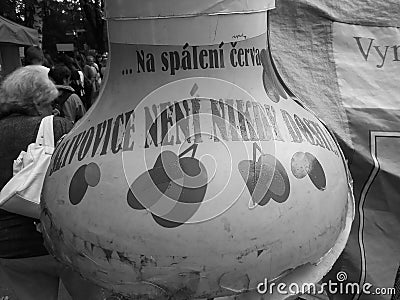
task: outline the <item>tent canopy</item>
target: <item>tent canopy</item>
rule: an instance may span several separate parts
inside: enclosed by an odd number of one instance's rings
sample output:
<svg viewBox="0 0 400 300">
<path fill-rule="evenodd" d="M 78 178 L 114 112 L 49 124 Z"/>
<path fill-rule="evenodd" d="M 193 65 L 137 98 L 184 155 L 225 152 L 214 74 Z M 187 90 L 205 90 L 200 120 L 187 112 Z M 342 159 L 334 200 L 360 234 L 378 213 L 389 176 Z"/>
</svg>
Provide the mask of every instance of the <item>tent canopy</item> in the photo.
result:
<svg viewBox="0 0 400 300">
<path fill-rule="evenodd" d="M 11 43 L 21 45 L 37 45 L 39 41 L 38 34 L 37 30 L 31 28 L 25 27 L 11 21 L 0 16 L 0 43 Z"/>
</svg>

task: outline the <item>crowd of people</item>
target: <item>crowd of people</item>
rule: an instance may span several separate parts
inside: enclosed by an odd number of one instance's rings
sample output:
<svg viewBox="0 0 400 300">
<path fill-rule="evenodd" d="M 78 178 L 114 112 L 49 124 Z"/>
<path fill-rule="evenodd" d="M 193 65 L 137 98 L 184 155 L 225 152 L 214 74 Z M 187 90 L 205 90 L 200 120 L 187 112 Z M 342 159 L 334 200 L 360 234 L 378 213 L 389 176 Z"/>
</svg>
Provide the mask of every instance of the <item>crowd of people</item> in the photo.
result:
<svg viewBox="0 0 400 300">
<path fill-rule="evenodd" d="M 41 121 L 45 116 L 54 115 L 53 122 L 54 141 L 56 142 L 73 128 L 74 124 L 83 116 L 95 100 L 105 73 L 105 64 L 107 57 L 102 57 L 100 62 L 96 64 L 94 56 L 85 57 L 77 52 L 72 56 L 62 54 L 53 59 L 36 47 L 30 47 L 25 54 L 25 65 L 7 76 L 1 83 L 0 90 L 0 191 L 13 176 L 13 165 L 14 161 L 22 151 L 26 151 L 28 145 L 35 142 Z M 104 299 L 104 295 L 101 289 L 85 280 L 72 270 L 58 263 L 48 252 L 44 245 L 43 238 L 37 227 L 39 220 L 10 212 L 0 209 L 0 271 L 3 285 L 12 290 L 20 300 L 59 300 L 59 283 L 62 281 L 72 299 Z"/>
<path fill-rule="evenodd" d="M 98 96 L 101 84 L 104 78 L 107 66 L 107 52 L 101 55 L 91 54 L 85 55 L 81 52 L 77 51 L 73 52 L 63 52 L 51 57 L 49 53 L 44 53 L 39 47 L 31 46 L 25 52 L 24 65 L 41 65 L 49 69 L 49 78 L 54 81 L 59 89 L 61 100 L 65 99 L 65 95 L 61 96 L 68 90 L 74 93 L 73 100 L 68 99 L 61 102 L 61 108 L 64 103 L 74 102 L 78 103 L 77 98 L 78 96 L 85 110 L 88 110 Z M 75 123 L 76 119 L 71 119 L 71 115 L 68 113 L 64 116 Z M 61 75 L 65 78 L 60 78 Z M 62 111 L 59 112 L 63 115 Z"/>
</svg>

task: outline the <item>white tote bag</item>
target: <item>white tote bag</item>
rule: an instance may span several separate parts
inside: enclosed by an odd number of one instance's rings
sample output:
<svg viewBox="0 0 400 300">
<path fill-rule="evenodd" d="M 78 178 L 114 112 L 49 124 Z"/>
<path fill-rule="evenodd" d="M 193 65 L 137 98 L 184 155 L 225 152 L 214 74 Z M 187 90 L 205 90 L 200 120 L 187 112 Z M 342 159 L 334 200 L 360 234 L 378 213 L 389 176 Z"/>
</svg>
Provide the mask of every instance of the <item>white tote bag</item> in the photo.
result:
<svg viewBox="0 0 400 300">
<path fill-rule="evenodd" d="M 26 152 L 22 151 L 17 159 L 14 161 L 13 170 L 14 175 L 10 180 L 3 188 L 0 193 L 0 208 L 10 212 L 38 219 L 40 216 L 40 203 L 41 193 L 46 173 L 49 166 L 54 149 L 53 120 L 53 116 L 49 116 L 42 119 L 36 140 L 36 142 L 29 145 Z"/>
</svg>

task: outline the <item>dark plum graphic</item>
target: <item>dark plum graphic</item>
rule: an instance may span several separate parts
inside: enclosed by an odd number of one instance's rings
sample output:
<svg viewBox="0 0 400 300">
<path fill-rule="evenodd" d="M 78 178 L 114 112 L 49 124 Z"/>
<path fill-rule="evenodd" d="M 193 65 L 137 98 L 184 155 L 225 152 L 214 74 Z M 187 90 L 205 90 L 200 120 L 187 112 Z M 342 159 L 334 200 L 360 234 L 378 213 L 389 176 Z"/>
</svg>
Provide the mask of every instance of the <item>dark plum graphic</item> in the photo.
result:
<svg viewBox="0 0 400 300">
<path fill-rule="evenodd" d="M 293 156 L 291 162 L 291 169 L 293 174 L 296 178 L 301 179 L 308 175 L 311 181 L 318 190 L 324 191 L 326 188 L 326 176 L 322 166 L 316 157 L 310 153 L 297 152 Z"/>
<path fill-rule="evenodd" d="M 86 165 L 83 165 L 77 170 L 72 178 L 69 188 L 69 196 L 70 202 L 74 205 L 75 205 L 79 204 L 82 200 L 87 191 L 88 185 L 85 179 L 85 171 Z"/>
<path fill-rule="evenodd" d="M 320 190 L 325 190 L 326 186 L 326 178 L 325 173 L 319 161 L 310 153 L 306 153 L 306 156 L 308 160 L 310 165 L 310 169 L 308 174 L 311 180 L 316 187 Z"/>
<path fill-rule="evenodd" d="M 273 156 L 268 154 L 263 154 L 259 146 L 255 142 L 253 145 L 253 160 L 245 160 L 240 162 L 238 166 L 240 174 L 241 174 L 252 197 L 253 203 L 264 207 L 271 199 L 279 203 L 285 202 L 288 198 L 290 193 L 290 184 L 287 172 L 279 160 Z M 257 161 L 257 149 L 261 154 Z"/>
<path fill-rule="evenodd" d="M 262 77 L 265 90 L 267 94 L 272 101 L 277 103 L 280 101 L 280 97 L 287 99 L 286 93 L 283 88 L 279 81 L 271 64 L 272 59 L 270 55 L 270 52 L 265 49 L 261 49 L 260 58 L 264 69 Z"/>
<path fill-rule="evenodd" d="M 178 156 L 174 153 L 170 151 L 164 151 L 157 158 L 153 168 L 142 174 L 134 181 L 129 190 L 127 196 L 128 205 L 134 209 L 141 210 L 148 210 L 151 214 L 156 223 L 166 228 L 175 228 L 184 224 L 195 214 L 203 201 L 206 193 L 208 180 L 207 172 L 204 166 L 199 160 L 194 157 L 197 149 L 197 143 Z M 182 157 L 186 154 L 192 150 L 192 157 Z"/>
<path fill-rule="evenodd" d="M 83 199 L 87 191 L 88 186 L 92 187 L 96 187 L 100 180 L 101 174 L 100 169 L 98 165 L 94 163 L 90 163 L 89 165 L 83 165 L 76 171 L 71 180 L 69 188 L 69 198 L 72 205 L 78 205 Z"/>
</svg>

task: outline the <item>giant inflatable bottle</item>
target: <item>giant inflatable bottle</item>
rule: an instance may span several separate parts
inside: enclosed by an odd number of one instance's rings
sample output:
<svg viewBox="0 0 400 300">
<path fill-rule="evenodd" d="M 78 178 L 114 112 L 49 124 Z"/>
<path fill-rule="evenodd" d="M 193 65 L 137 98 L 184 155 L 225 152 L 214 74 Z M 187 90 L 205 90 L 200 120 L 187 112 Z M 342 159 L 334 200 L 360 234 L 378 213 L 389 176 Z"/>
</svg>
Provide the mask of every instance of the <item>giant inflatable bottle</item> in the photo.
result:
<svg viewBox="0 0 400 300">
<path fill-rule="evenodd" d="M 228 1 L 206 0 L 109 0 L 106 4 L 110 48 L 109 71 L 99 97 L 87 114 L 62 141 L 56 149 L 44 186 L 41 218 L 47 246 L 52 254 L 86 278 L 107 289 L 128 298 L 173 299 L 207 298 L 234 295 L 256 290 L 264 281 L 289 283 L 318 282 L 329 270 L 345 245 L 353 217 L 353 201 L 350 180 L 342 153 L 329 131 L 282 83 L 271 58 L 268 40 L 268 11 L 276 5 L 273 0 L 244 0 Z M 278 299 L 279 295 L 271 294 L 270 299 Z"/>
</svg>

